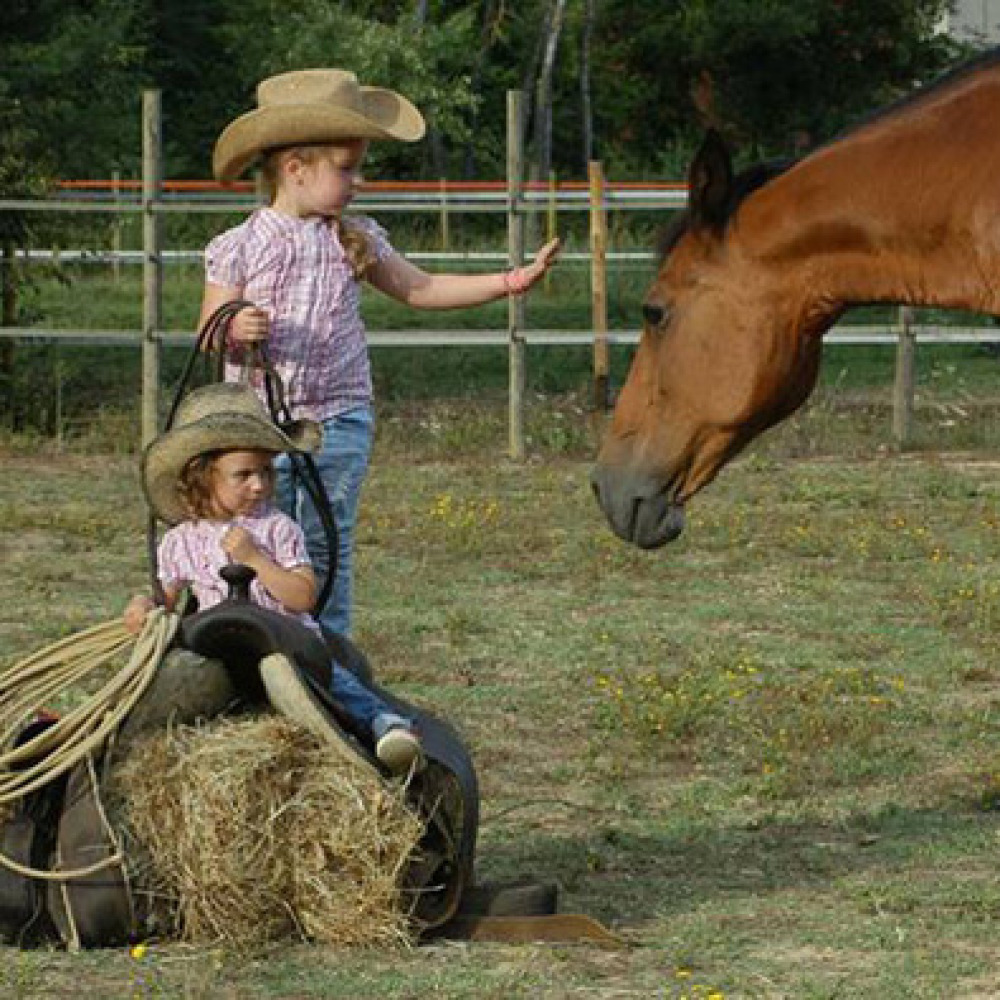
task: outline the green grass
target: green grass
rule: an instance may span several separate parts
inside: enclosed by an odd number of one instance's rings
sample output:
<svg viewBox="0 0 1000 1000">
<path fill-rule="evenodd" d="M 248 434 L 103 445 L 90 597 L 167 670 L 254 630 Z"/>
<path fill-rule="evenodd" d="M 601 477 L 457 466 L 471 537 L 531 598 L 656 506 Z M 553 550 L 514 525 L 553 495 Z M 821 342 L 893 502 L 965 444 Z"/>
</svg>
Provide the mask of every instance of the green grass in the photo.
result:
<svg viewBox="0 0 1000 1000">
<path fill-rule="evenodd" d="M 140 353 L 136 347 L 93 347 L 22 343 L 16 347 L 15 407 L 3 407 L 0 418 L 7 427 L 53 435 L 90 436 L 124 416 L 138 424 Z M 976 345 L 922 345 L 917 352 L 917 446 L 964 447 L 992 446 L 1000 433 L 996 415 L 997 359 Z M 403 410 L 409 401 L 434 400 L 503 399 L 508 387 L 507 347 L 379 347 L 371 351 L 376 398 Z M 20 322 L 44 329 L 138 330 L 141 325 L 141 288 L 138 273 L 126 270 L 117 283 L 106 269 L 67 265 L 57 278 L 40 269 L 22 301 Z M 809 435 L 821 421 L 827 447 L 845 408 L 876 424 L 888 424 L 896 352 L 892 346 L 847 346 L 827 345 L 813 419 L 798 424 L 800 434 Z M 589 274 L 584 266 L 564 264 L 552 276 L 551 284 L 527 298 L 527 326 L 537 329 L 590 329 Z M 505 301 L 474 309 L 422 312 L 405 308 L 373 292 L 366 295 L 364 311 L 370 329 L 506 328 L 507 308 Z M 591 397 L 592 350 L 585 346 L 530 346 L 527 357 L 527 383 L 532 394 L 572 395 L 583 402 Z M 182 264 L 168 269 L 163 304 L 163 326 L 172 330 L 193 330 L 201 301 L 201 268 Z M 638 329 L 637 307 L 650 276 L 650 267 L 640 266 L 612 270 L 609 279 L 609 324 L 612 329 Z M 188 349 L 166 348 L 163 354 L 163 383 L 173 386 L 187 358 Z M 633 348 L 620 345 L 611 347 L 611 384 L 620 387 L 626 376 Z M 891 310 L 863 310 L 855 315 L 860 321 L 892 323 Z M 551 429 L 570 448 L 578 437 L 566 426 Z M 799 445 L 807 453 L 814 444 L 800 439 Z M 949 317 L 934 314 L 928 317 L 939 323 Z"/>
<path fill-rule="evenodd" d="M 9 996 L 366 997 L 917 997 L 983 997 L 1000 993 L 996 837 L 1000 790 L 1000 564 L 1000 469 L 975 412 L 942 429 L 925 413 L 923 450 L 902 456 L 888 450 L 886 414 L 870 401 L 847 406 L 831 389 L 799 416 L 758 443 L 692 504 L 686 535 L 666 550 L 643 554 L 612 537 L 591 497 L 586 478 L 593 445 L 589 418 L 571 397 L 534 402 L 530 415 L 531 455 L 525 464 L 504 461 L 505 411 L 488 400 L 384 406 L 359 528 L 357 638 L 384 682 L 457 722 L 473 750 L 484 796 L 478 867 L 482 878 L 545 877 L 559 881 L 564 911 L 589 913 L 620 932 L 628 948 L 435 944 L 398 952 L 335 952 L 296 944 L 249 956 L 154 943 L 145 955 L 0 951 L 0 991 Z M 0 491 L 0 657 L 8 663 L 56 638 L 117 614 L 130 593 L 145 586 L 143 519 L 133 456 L 95 449 L 96 434 L 85 440 L 6 437 Z M 939 435 L 950 433 L 958 451 L 942 450 Z"/>
</svg>

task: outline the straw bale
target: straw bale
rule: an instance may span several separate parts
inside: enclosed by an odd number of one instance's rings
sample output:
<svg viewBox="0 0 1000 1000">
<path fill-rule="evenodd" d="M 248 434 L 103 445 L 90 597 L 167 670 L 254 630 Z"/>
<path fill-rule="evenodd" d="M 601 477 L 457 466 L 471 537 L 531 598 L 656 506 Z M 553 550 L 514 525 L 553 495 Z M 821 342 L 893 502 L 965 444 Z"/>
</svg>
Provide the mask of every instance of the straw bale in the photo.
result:
<svg viewBox="0 0 1000 1000">
<path fill-rule="evenodd" d="M 152 930 L 192 942 L 252 946 L 293 936 L 335 945 L 410 944 L 412 931 L 400 882 L 422 832 L 421 822 L 406 804 L 403 790 L 346 761 L 288 720 L 269 715 L 228 719 L 156 733 L 136 743 L 111 775 L 106 790 L 112 815 L 126 842 L 133 889 Z"/>
</svg>

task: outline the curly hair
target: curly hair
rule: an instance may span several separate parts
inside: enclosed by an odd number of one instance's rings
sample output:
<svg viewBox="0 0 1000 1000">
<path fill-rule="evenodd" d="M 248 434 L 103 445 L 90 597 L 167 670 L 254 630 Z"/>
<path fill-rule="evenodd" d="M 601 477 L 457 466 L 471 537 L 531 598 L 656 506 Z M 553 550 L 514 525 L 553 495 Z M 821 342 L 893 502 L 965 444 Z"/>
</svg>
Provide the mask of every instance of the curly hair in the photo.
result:
<svg viewBox="0 0 1000 1000">
<path fill-rule="evenodd" d="M 297 145 L 269 150 L 263 155 L 261 163 L 261 178 L 267 203 L 272 205 L 277 195 L 281 168 L 288 158 L 295 155 L 307 164 L 312 164 L 329 153 L 330 145 Z M 368 238 L 363 232 L 338 216 L 331 219 L 331 224 L 350 264 L 354 278 L 358 281 L 364 280 L 376 260 Z"/>
<path fill-rule="evenodd" d="M 223 453 L 217 450 L 200 454 L 189 460 L 182 469 L 178 479 L 178 493 L 187 516 L 192 519 L 199 519 L 210 517 L 213 511 L 212 498 L 212 477 L 217 457 Z"/>
</svg>

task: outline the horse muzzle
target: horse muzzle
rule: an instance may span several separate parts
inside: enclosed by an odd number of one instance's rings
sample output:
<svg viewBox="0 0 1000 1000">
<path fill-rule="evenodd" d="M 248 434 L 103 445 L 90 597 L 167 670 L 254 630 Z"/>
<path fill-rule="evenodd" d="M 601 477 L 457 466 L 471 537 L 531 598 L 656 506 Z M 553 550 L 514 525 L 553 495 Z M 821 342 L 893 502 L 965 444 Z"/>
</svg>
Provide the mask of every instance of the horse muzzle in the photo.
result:
<svg viewBox="0 0 1000 1000">
<path fill-rule="evenodd" d="M 685 521 L 684 506 L 670 497 L 667 484 L 648 477 L 615 469 L 598 464 L 591 473 L 591 484 L 598 502 L 605 514 L 612 529 L 618 537 L 643 549 L 658 548 L 677 538 L 683 530 Z"/>
</svg>

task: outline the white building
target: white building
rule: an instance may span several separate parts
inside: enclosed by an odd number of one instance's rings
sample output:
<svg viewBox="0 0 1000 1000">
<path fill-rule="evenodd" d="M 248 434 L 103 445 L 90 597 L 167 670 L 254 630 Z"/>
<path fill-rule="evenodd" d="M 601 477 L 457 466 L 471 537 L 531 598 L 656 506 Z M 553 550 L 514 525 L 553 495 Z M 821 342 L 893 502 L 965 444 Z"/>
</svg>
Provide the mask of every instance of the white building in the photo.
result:
<svg viewBox="0 0 1000 1000">
<path fill-rule="evenodd" d="M 1000 43 L 1000 0 L 953 0 L 950 13 L 943 15 L 939 30 L 946 32 L 960 41 L 988 45 Z"/>
</svg>

